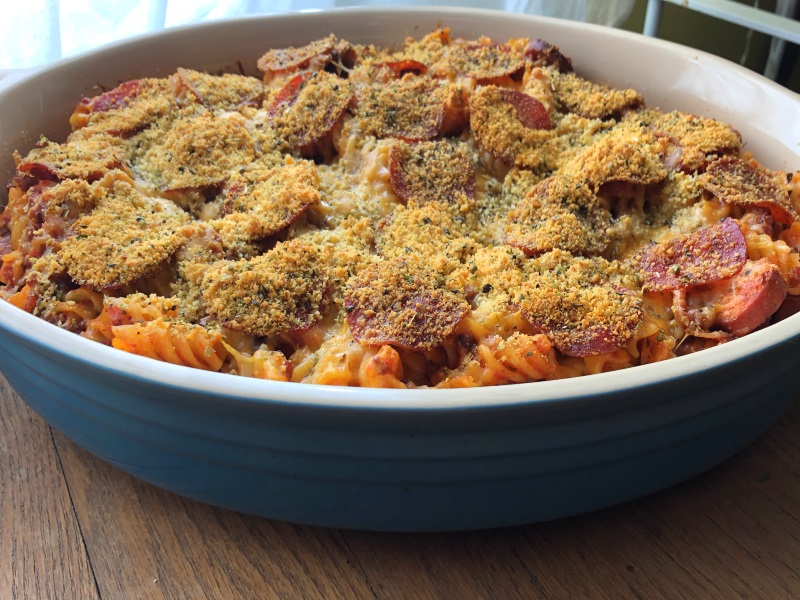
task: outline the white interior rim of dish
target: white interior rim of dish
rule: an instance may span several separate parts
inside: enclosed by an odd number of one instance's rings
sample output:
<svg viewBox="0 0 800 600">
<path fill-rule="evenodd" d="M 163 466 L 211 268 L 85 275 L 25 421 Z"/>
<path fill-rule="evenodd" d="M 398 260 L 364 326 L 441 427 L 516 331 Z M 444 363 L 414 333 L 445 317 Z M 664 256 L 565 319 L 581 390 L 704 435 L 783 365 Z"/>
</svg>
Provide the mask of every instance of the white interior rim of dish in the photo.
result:
<svg viewBox="0 0 800 600">
<path fill-rule="evenodd" d="M 654 385 L 674 379 L 691 377 L 785 343 L 800 334 L 800 314 L 736 340 L 703 351 L 658 362 L 610 372 L 567 379 L 471 388 L 443 389 L 420 388 L 404 389 L 365 388 L 271 381 L 207 371 L 167 363 L 121 351 L 69 332 L 0 300 L 0 326 L 18 336 L 67 358 L 138 380 L 208 396 L 258 402 L 275 402 L 301 406 L 355 409 L 469 409 L 558 402 L 584 401 L 587 397 L 605 395 Z M 757 79 L 760 84 L 789 96 L 800 96 L 745 68 L 715 56 L 666 41 L 601 26 L 535 16 L 480 9 L 462 9 L 450 7 L 400 7 L 368 9 L 350 7 L 326 11 L 306 11 L 302 14 L 289 14 L 208 22 L 173 28 L 160 32 L 144 34 L 91 50 L 79 56 L 65 58 L 12 83 L 0 92 L 5 94 L 30 80 L 113 48 L 122 47 L 191 30 L 220 27 L 235 27 L 237 22 L 301 19 L 305 16 L 318 16 L 327 12 L 357 16 L 388 17 L 392 15 L 438 17 L 446 26 L 448 17 L 511 17 L 537 23 L 547 23 L 578 31 L 591 30 L 607 36 L 636 38 L 641 44 L 660 47 L 669 52 L 690 53 L 745 77 Z"/>
</svg>

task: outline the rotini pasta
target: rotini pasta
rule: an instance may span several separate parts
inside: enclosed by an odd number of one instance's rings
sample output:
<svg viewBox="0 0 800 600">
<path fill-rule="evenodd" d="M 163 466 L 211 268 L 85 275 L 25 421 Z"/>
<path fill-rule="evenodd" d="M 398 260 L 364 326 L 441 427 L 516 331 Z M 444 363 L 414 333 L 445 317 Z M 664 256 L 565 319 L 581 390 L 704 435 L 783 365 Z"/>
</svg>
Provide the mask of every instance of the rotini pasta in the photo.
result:
<svg viewBox="0 0 800 600">
<path fill-rule="evenodd" d="M 393 49 L 354 45 L 333 35 L 301 47 L 268 51 L 258 63 L 262 79 L 233 74 L 213 75 L 182 68 L 170 77 L 133 80 L 78 104 L 70 120 L 73 131 L 63 143 L 43 139 L 18 162 L 0 218 L 0 298 L 59 326 L 120 350 L 183 366 L 275 381 L 387 388 L 503 385 L 589 375 L 665 360 L 741 337 L 800 308 L 800 175 L 768 170 L 742 151 L 742 138 L 733 127 L 710 118 L 649 108 L 636 90 L 613 88 L 582 78 L 561 50 L 541 40 L 465 41 L 441 29 Z"/>
</svg>

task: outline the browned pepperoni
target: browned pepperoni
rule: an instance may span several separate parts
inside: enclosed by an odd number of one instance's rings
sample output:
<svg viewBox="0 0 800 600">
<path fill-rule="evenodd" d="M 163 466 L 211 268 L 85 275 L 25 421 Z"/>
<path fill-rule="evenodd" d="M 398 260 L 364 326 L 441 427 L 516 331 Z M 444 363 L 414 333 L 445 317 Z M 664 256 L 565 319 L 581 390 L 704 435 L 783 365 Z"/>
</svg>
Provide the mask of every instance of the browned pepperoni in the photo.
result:
<svg viewBox="0 0 800 600">
<path fill-rule="evenodd" d="M 576 255 L 590 256 L 600 254 L 607 247 L 609 240 L 606 232 L 611 222 L 611 214 L 599 204 L 598 199 L 586 184 L 562 176 L 553 176 L 538 183 L 519 205 L 508 213 L 504 233 L 504 243 L 521 249 L 527 256 L 536 256 L 555 249 L 561 249 Z"/>
<path fill-rule="evenodd" d="M 570 58 L 561 53 L 559 48 L 542 39 L 535 39 L 530 41 L 524 53 L 525 58 L 531 60 L 534 65 L 541 66 L 545 65 L 554 67 L 563 73 L 572 72 L 573 68 L 572 62 Z"/>
<path fill-rule="evenodd" d="M 179 68 L 175 74 L 176 86 L 176 92 L 179 96 L 185 90 L 198 102 L 211 109 L 233 110 L 245 106 L 260 107 L 263 101 L 265 93 L 265 86 L 259 79 L 235 74 L 211 75 L 189 69 Z"/>
<path fill-rule="evenodd" d="M 45 180 L 58 181 L 66 179 L 84 179 L 91 182 L 100 178 L 109 170 L 120 167 L 123 163 L 125 155 L 123 147 L 104 143 L 102 136 L 95 136 L 86 142 L 59 144 L 43 140 L 25 158 L 17 167 L 21 174 L 30 176 L 36 180 Z"/>
<path fill-rule="evenodd" d="M 784 172 L 772 172 L 739 158 L 726 156 L 709 165 L 702 179 L 703 188 L 723 202 L 747 207 L 752 206 L 761 206 L 769 209 L 775 221 L 788 225 L 800 219 L 800 215 L 790 201 Z"/>
<path fill-rule="evenodd" d="M 395 192 L 404 203 L 411 202 L 422 204 L 438 201 L 447 202 L 456 202 L 460 196 L 474 197 L 475 185 L 475 173 L 474 166 L 468 152 L 444 142 L 423 142 L 411 144 L 398 142 L 393 145 L 390 155 L 390 179 Z"/>
<path fill-rule="evenodd" d="M 436 284 L 436 273 L 418 265 L 413 265 L 401 259 L 394 259 L 369 266 L 351 280 L 345 295 L 345 307 L 348 323 L 355 339 L 366 345 L 378 345 L 387 344 L 398 347 L 423 351 L 434 349 L 446 341 L 453 333 L 460 320 L 468 313 L 469 307 L 465 300 L 454 292 Z"/>
<path fill-rule="evenodd" d="M 574 73 L 564 73 L 554 78 L 554 92 L 557 99 L 566 112 L 571 112 L 590 119 L 606 119 L 619 117 L 627 111 L 641 106 L 644 101 L 642 96 L 633 89 L 616 89 L 587 80 Z"/>
<path fill-rule="evenodd" d="M 533 326 L 543 331 L 564 355 L 576 357 L 584 357 L 604 354 L 626 346 L 635 334 L 642 317 L 641 301 L 628 291 L 609 284 L 601 284 L 589 287 L 566 286 L 542 276 L 534 276 L 523 286 L 524 300 L 519 304 L 523 315 Z"/>
<path fill-rule="evenodd" d="M 333 34 L 323 39 L 317 40 L 299 48 L 290 47 L 270 50 L 259 59 L 257 65 L 260 70 L 269 74 L 282 73 L 307 68 L 313 58 L 331 56 L 337 44 L 337 39 Z"/>
<path fill-rule="evenodd" d="M 448 61 L 451 67 L 456 72 L 480 80 L 494 79 L 515 74 L 524 68 L 525 63 L 522 56 L 507 46 L 498 44 L 458 43 L 453 46 L 448 56 Z"/>
<path fill-rule="evenodd" d="M 378 63 L 375 66 L 379 68 L 384 67 L 389 69 L 399 76 L 400 76 L 406 73 L 413 73 L 418 75 L 425 74 L 428 69 L 428 66 L 418 61 L 410 59 L 403 59 L 405 60 L 390 61 Z"/>
<path fill-rule="evenodd" d="M 301 86 L 311 77 L 311 73 L 301 73 L 291 78 L 272 99 L 267 109 L 269 117 L 273 118 L 284 112 L 296 102 Z"/>
<path fill-rule="evenodd" d="M 520 92 L 490 85 L 478 88 L 470 97 L 470 125 L 476 141 L 483 149 L 506 163 L 528 168 L 538 168 L 543 159 L 537 149 L 551 138 L 551 124 L 546 110 L 537 99 Z"/>
<path fill-rule="evenodd" d="M 746 265 L 741 272 L 728 281 L 725 291 L 717 304 L 716 324 L 724 330 L 738 336 L 746 335 L 762 325 L 779 309 L 787 295 L 787 285 L 778 267 L 769 262 L 765 258 Z"/>
<path fill-rule="evenodd" d="M 85 108 L 87 112 L 105 112 L 110 110 L 123 108 L 129 105 L 131 101 L 137 97 L 141 91 L 141 80 L 131 80 L 120 85 L 98 96 L 91 98 L 83 98 L 78 105 L 79 108 Z"/>
<path fill-rule="evenodd" d="M 505 103 L 513 107 L 521 124 L 530 129 L 540 129 L 549 130 L 553 127 L 551 121 L 548 111 L 540 101 L 532 96 L 515 90 L 504 88 L 500 88 L 500 97 Z"/>
<path fill-rule="evenodd" d="M 644 289 L 651 291 L 667 291 L 686 288 L 693 285 L 707 284 L 736 275 L 746 263 L 746 243 L 741 228 L 735 220 L 726 218 L 715 224 L 660 244 L 654 244 L 644 249 L 633 262 L 641 272 L 644 282 Z"/>
<path fill-rule="evenodd" d="M 345 111 L 351 104 L 354 98 L 351 86 L 347 81 L 326 72 L 317 72 L 310 74 L 300 74 L 291 79 L 278 94 L 267 111 L 273 114 L 275 130 L 288 148 L 302 150 L 317 142 L 329 133 L 340 121 Z"/>
<path fill-rule="evenodd" d="M 357 113 L 362 133 L 380 138 L 396 138 L 409 142 L 428 140 L 440 133 L 447 109 L 455 113 L 454 122 L 464 121 L 459 116 L 460 96 L 453 98 L 450 87 L 426 75 L 389 81 L 384 85 L 362 91 L 357 100 L 358 107 Z"/>
</svg>

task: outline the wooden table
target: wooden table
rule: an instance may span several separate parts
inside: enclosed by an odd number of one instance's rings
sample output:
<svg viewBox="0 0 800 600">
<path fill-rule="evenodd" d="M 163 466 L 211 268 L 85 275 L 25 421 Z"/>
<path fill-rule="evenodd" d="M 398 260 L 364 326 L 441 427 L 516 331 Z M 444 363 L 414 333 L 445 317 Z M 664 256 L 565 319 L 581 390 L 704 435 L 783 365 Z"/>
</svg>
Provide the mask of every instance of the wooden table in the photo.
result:
<svg viewBox="0 0 800 600">
<path fill-rule="evenodd" d="M 381 534 L 307 527 L 247 516 L 187 500 L 139 481 L 93 457 L 50 428 L 23 403 L 0 378 L 0 598 L 111 599 L 390 598 L 505 599 L 600 598 L 758 598 L 777 600 L 800 598 L 800 405 L 796 404 L 764 438 L 718 468 L 664 492 L 625 505 L 584 516 L 537 525 L 489 531 L 448 534 Z"/>
</svg>

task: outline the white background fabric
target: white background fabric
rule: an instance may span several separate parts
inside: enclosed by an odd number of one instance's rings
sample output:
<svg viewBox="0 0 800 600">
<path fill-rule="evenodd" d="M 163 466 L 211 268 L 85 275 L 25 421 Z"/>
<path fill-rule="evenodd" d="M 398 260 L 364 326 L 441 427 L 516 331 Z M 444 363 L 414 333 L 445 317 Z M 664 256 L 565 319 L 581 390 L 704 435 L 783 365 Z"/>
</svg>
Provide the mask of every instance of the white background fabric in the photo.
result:
<svg viewBox="0 0 800 600">
<path fill-rule="evenodd" d="M 276 14 L 294 11 L 353 6 L 421 5 L 454 6 L 500 9 L 618 26 L 632 10 L 634 0 L 419 0 L 408 0 L 399 3 L 376 0 L 102 0 L 26 0 L 11 2 L 4 0 L 3 18 L 0 22 L 0 69 L 17 69 L 41 65 L 134 35 L 195 22 L 250 15 Z"/>
</svg>

